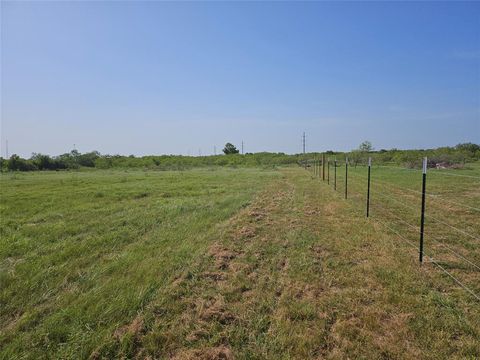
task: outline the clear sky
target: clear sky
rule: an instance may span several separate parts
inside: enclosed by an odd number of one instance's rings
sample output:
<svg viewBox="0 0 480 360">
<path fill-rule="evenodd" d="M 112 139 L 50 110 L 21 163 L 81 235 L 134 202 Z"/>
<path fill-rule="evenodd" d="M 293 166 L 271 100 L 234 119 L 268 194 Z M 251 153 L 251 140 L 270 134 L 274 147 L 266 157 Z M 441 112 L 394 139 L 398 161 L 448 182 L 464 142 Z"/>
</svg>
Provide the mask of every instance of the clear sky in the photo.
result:
<svg viewBox="0 0 480 360">
<path fill-rule="evenodd" d="M 194 3 L 134 2 L 1 2 L 1 39 L 1 154 L 5 156 L 5 138 L 9 143 L 9 152 L 25 156 L 38 152 L 54 155 L 70 151 L 75 143 L 80 152 L 95 150 L 112 154 L 210 154 L 216 144 L 218 152 L 227 140 L 237 145 L 244 139 L 246 151 L 301 152 L 301 132 L 307 132 L 307 151 L 350 150 L 364 140 L 371 140 L 375 148 L 425 148 L 468 142 L 480 142 L 480 2 L 308 3 L 296 2 L 241 3 L 221 2 Z"/>
</svg>

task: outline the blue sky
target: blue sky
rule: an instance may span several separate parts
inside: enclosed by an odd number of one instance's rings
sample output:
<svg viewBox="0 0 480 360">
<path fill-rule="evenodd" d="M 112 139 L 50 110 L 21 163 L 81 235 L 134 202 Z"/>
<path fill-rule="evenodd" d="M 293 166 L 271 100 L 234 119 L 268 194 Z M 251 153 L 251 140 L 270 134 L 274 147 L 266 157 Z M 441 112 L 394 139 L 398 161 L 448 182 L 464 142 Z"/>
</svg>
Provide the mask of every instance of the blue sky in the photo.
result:
<svg viewBox="0 0 480 360">
<path fill-rule="evenodd" d="M 288 2 L 248 3 L 76 2 L 2 2 L 1 85 L 1 154 L 5 156 L 5 138 L 9 143 L 9 152 L 27 156 L 34 152 L 61 154 L 75 147 L 82 152 L 93 150 L 113 154 L 208 154 L 228 141 L 238 145 L 244 139 L 246 151 L 301 152 L 301 132 L 307 132 L 307 151 L 351 150 L 364 140 L 371 140 L 375 148 L 425 148 L 468 142 L 480 142 L 480 3 L 454 2 L 336 3 Z"/>
</svg>

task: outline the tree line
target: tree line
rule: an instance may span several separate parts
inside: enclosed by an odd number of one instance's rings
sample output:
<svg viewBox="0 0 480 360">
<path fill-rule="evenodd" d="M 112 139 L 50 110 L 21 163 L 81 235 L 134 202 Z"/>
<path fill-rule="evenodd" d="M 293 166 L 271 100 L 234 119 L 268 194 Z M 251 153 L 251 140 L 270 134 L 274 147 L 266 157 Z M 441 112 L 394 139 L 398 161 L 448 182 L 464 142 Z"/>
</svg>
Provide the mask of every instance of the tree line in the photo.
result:
<svg viewBox="0 0 480 360">
<path fill-rule="evenodd" d="M 295 164 L 301 164 L 316 157 L 320 157 L 320 153 L 295 154 L 275 153 L 265 152 L 240 154 L 233 144 L 227 143 L 224 149 L 224 155 L 196 156 L 168 155 L 134 157 L 136 156 L 110 155 L 101 154 L 97 151 L 81 153 L 76 150 L 57 156 L 53 156 L 37 153 L 33 153 L 31 157 L 26 159 L 14 154 L 8 159 L 0 158 L 0 170 L 5 171 L 66 170 L 84 168 L 97 168 L 101 169 L 116 168 L 155 168 L 161 170 L 178 170 L 196 167 L 223 166 L 268 167 Z M 404 166 L 413 168 L 421 166 L 423 156 L 429 157 L 429 166 L 435 166 L 439 163 L 443 166 L 462 166 L 466 163 L 480 160 L 480 145 L 471 143 L 464 143 L 451 147 L 441 147 L 433 149 L 410 150 L 386 149 L 375 150 L 370 142 L 365 141 L 358 148 L 349 152 L 336 152 L 332 150 L 325 152 L 329 158 L 341 161 L 348 157 L 351 164 L 355 165 L 364 164 L 370 156 L 376 164 L 388 164 Z"/>
</svg>

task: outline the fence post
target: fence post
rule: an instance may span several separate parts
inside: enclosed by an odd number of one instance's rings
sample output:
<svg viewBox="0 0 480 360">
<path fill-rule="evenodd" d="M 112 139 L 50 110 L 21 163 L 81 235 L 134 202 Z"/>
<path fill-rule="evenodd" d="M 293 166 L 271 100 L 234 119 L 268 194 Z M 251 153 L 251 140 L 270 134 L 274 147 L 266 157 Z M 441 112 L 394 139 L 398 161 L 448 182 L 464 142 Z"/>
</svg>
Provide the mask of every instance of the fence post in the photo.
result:
<svg viewBox="0 0 480 360">
<path fill-rule="evenodd" d="M 345 199 L 347 199 L 348 195 L 347 196 L 348 192 L 348 157 L 346 157 L 345 168 Z"/>
<path fill-rule="evenodd" d="M 336 178 L 337 168 L 337 161 L 335 157 L 334 162 L 334 189 L 336 192 L 336 180 L 337 176 Z"/>
<path fill-rule="evenodd" d="M 328 158 L 327 163 L 327 184 L 329 184 L 329 182 L 330 176 L 329 178 L 330 170 L 330 161 Z"/>
<path fill-rule="evenodd" d="M 322 181 L 325 181 L 325 155 L 326 154 L 322 153 Z"/>
<path fill-rule="evenodd" d="M 369 157 L 368 160 L 368 180 L 367 191 L 367 195 L 366 214 L 367 219 L 369 216 L 370 195 L 370 186 L 371 168 L 371 157 Z"/>
<path fill-rule="evenodd" d="M 427 162 L 427 157 L 424 157 L 423 162 L 422 184 L 422 195 L 421 216 L 420 237 L 420 241 L 419 260 L 421 264 L 423 261 L 423 257 L 424 235 L 424 226 L 425 210 L 426 188 L 426 184 Z"/>
</svg>

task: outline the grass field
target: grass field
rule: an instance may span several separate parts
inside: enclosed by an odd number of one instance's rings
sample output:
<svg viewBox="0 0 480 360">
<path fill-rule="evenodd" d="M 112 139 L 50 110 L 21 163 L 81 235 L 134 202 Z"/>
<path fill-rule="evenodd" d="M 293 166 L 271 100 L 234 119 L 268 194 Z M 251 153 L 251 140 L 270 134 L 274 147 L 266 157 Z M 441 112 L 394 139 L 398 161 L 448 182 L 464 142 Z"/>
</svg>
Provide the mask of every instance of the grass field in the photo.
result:
<svg viewBox="0 0 480 360">
<path fill-rule="evenodd" d="M 430 262 L 418 265 L 418 253 L 383 224 L 390 226 L 416 245 L 419 234 L 390 215 L 382 207 L 414 226 L 418 225 L 419 194 L 420 185 L 418 173 L 375 167 L 372 178 L 372 218 L 364 218 L 364 193 L 365 167 L 351 168 L 350 200 L 344 201 L 341 167 L 338 171 L 337 192 L 309 172 L 297 167 L 277 170 L 244 169 L 200 170 L 180 172 L 137 171 L 106 171 L 8 174 L 1 176 L 0 309 L 0 358 L 77 358 L 272 359 L 341 358 L 385 359 L 390 358 L 480 358 L 480 303 Z M 442 194 L 443 202 L 431 195 L 427 203 L 427 213 L 470 234 L 480 234 L 479 212 L 450 202 L 480 208 L 479 180 L 472 178 L 451 177 L 431 172 L 427 189 L 433 194 Z M 437 226 L 427 217 L 426 251 L 476 293 L 480 293 L 480 273 L 430 241 L 435 237 L 478 266 L 480 257 L 477 241 L 447 226 Z M 480 177 L 479 167 L 454 173 Z M 390 197 L 411 207 L 395 203 Z"/>
</svg>

